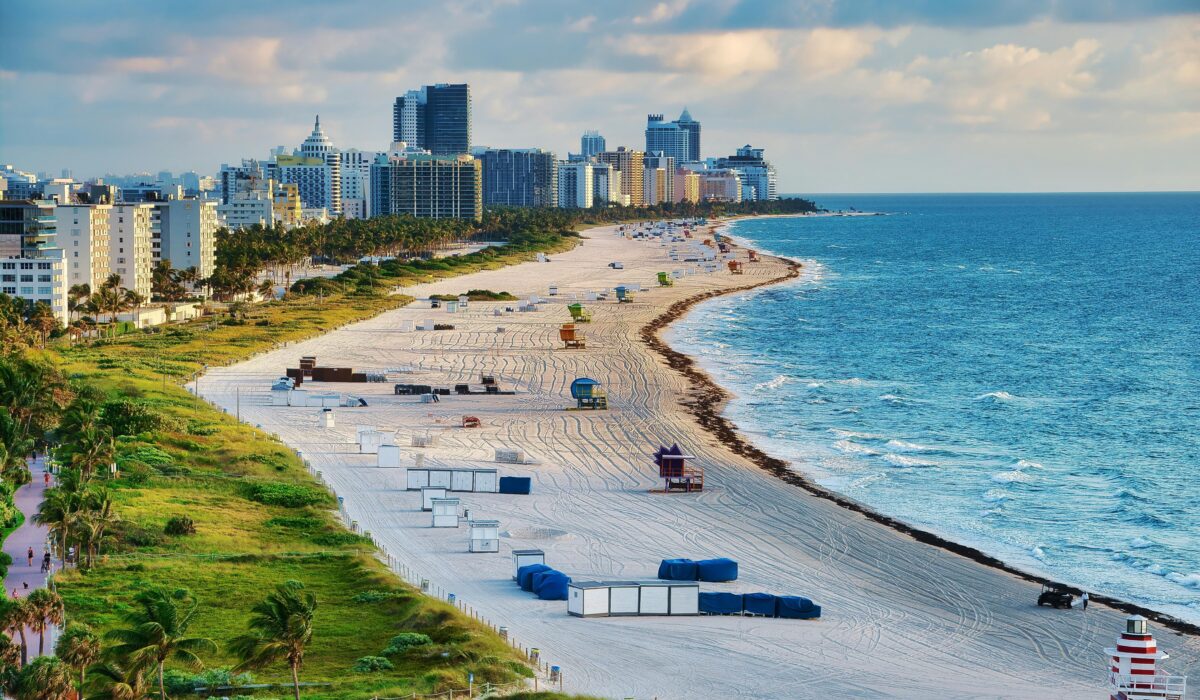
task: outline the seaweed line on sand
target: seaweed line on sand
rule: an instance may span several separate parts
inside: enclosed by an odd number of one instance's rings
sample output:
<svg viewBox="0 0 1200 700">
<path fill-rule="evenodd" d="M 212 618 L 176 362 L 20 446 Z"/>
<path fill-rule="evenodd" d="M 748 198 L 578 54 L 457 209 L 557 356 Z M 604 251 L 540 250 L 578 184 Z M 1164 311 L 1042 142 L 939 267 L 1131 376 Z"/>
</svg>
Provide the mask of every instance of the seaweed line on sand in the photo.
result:
<svg viewBox="0 0 1200 700">
<path fill-rule="evenodd" d="M 640 329 L 640 338 L 672 368 L 692 383 L 680 403 L 701 427 L 716 437 L 722 445 L 782 481 L 902 533 L 918 541 L 967 558 L 979 563 L 1034 583 L 1059 585 L 1078 594 L 1079 590 L 1021 570 L 979 550 L 922 530 L 880 513 L 858 502 L 820 486 L 790 468 L 786 461 L 769 455 L 751 443 L 739 433 L 735 424 L 722 414 L 730 395 L 712 380 L 689 356 L 670 347 L 659 335 L 662 330 L 685 315 L 693 306 L 716 297 L 747 291 L 792 280 L 800 275 L 801 264 L 785 259 L 773 258 L 787 266 L 787 274 L 746 285 L 696 294 L 676 302 Z M 1200 626 L 1138 605 L 1100 594 L 1089 594 L 1090 600 L 1124 612 L 1141 615 L 1177 632 L 1200 636 Z"/>
</svg>

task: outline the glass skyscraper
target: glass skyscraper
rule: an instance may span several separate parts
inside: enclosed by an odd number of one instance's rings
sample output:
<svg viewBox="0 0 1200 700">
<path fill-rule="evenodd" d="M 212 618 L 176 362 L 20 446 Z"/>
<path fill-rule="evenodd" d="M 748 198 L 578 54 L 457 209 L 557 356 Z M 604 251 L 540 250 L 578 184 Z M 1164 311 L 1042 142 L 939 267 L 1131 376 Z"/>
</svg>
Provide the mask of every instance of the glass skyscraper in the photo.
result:
<svg viewBox="0 0 1200 700">
<path fill-rule="evenodd" d="M 412 146 L 428 150 L 434 155 L 454 155 L 466 153 L 470 150 L 471 112 L 470 88 L 468 84 L 438 84 L 407 92 L 404 96 L 396 98 L 393 109 L 393 141 L 403 141 Z"/>
</svg>

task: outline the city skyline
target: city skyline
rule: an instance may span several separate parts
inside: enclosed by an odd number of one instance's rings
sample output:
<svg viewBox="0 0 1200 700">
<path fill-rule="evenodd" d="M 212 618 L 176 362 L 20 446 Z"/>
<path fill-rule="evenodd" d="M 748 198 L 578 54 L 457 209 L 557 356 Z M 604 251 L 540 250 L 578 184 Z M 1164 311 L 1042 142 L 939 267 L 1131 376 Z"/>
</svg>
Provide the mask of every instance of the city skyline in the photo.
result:
<svg viewBox="0 0 1200 700">
<path fill-rule="evenodd" d="M 767 149 L 779 169 L 780 192 L 1164 190 L 1197 188 L 1193 163 L 1200 154 L 1200 21 L 1193 3 L 1167 0 L 1120 7 L 1079 2 L 1001 2 L 976 10 L 953 3 L 927 3 L 910 10 L 874 2 L 748 3 L 729 0 L 674 0 L 651 5 L 615 4 L 600 18 L 583 3 L 453 3 L 437 8 L 334 8 L 300 2 L 288 18 L 236 4 L 149 12 L 133 3 L 34 12 L 31 4 L 7 4 L 0 25 L 0 159 L 28 170 L 72 169 L 78 177 L 157 170 L 215 172 L 220 164 L 302 140 L 319 112 L 332 139 L 344 147 L 383 150 L 391 134 L 393 100 L 415 86 L 445 82 L 472 84 L 472 146 L 543 148 L 565 158 L 585 130 L 597 129 L 612 147 L 640 148 L 647 113 L 678 114 L 685 106 L 704 126 L 704 156 L 726 156 L 747 143 Z M 400 26 L 423 43 L 396 42 L 388 26 Z"/>
</svg>

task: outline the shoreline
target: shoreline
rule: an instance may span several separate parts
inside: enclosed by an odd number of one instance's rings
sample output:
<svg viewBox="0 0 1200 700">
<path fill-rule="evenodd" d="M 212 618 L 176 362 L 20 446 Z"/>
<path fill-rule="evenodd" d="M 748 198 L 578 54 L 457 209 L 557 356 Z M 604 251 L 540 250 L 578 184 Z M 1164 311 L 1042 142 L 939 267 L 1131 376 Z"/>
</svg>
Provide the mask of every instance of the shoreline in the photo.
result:
<svg viewBox="0 0 1200 700">
<path fill-rule="evenodd" d="M 433 590 L 456 593 L 457 598 L 563 668 L 568 691 L 608 697 L 796 697 L 795 688 L 817 682 L 834 696 L 986 696 L 1054 687 L 1059 697 L 1084 699 L 1098 684 L 1096 659 L 1123 622 L 1116 611 L 1097 605 L 1083 614 L 1047 612 L 1033 605 L 1037 586 L 919 541 L 828 498 L 807 498 L 786 486 L 755 460 L 751 444 L 720 413 L 727 393 L 713 382 L 688 375 L 658 332 L 705 300 L 793 279 L 799 268 L 773 255 L 747 267 L 744 278 L 725 273 L 683 276 L 673 287 L 656 287 L 653 275 L 673 265 L 663 245 L 623 238 L 612 225 L 595 229 L 573 250 L 555 255 L 550 264 L 532 263 L 419 285 L 406 291 L 415 296 L 459 292 L 466 286 L 543 295 L 547 285 L 558 285 L 559 297 L 536 314 L 494 314 L 504 303 L 477 303 L 452 318 L 456 328 L 442 333 L 405 332 L 402 323 L 431 317 L 419 302 L 229 367 L 211 370 L 202 384 L 204 397 L 276 435 L 303 457 L 344 500 L 345 515 L 371 534 L 412 581 L 429 580 Z M 581 621 L 512 587 L 508 549 L 545 550 L 547 562 L 579 580 L 651 580 L 661 558 L 732 556 L 741 563 L 739 580 L 709 590 L 805 595 L 827 609 L 821 620 L 803 624 L 738 616 L 612 618 Z M 462 494 L 464 507 L 502 522 L 501 557 L 467 553 L 462 529 L 432 528 L 406 488 L 404 469 L 379 468 L 374 457 L 354 450 L 355 424 L 395 428 L 406 461 L 423 452 L 427 465 L 490 467 L 534 479 L 531 496 Z M 300 355 L 313 355 L 360 368 L 397 367 L 407 382 L 454 386 L 488 373 L 521 397 L 450 396 L 434 407 L 394 395 L 389 384 L 343 386 L 369 400 L 369 407 L 337 408 L 337 426 L 319 426 L 315 412 L 271 405 L 265 387 Z M 556 327 L 570 318 L 564 305 L 583 292 L 632 281 L 646 284 L 633 304 L 594 303 L 586 350 L 563 350 Z M 701 494 L 663 495 L 646 457 L 651 447 L 676 442 L 696 455 L 710 483 Z M 570 411 L 569 383 L 579 376 L 594 377 L 616 398 L 607 412 Z M 1190 637 L 1169 644 L 1181 672 L 1200 666 L 1200 644 Z M 527 466 L 498 465 L 493 454 L 501 448 L 523 450 Z M 432 448 L 408 449 L 409 434 L 438 436 Z M 479 416 L 483 426 L 466 431 L 457 425 L 463 415 Z M 666 671 L 681 663 L 694 670 L 683 678 Z M 626 263 L 621 271 L 605 265 L 611 259 Z"/>
<path fill-rule="evenodd" d="M 784 283 L 799 277 L 802 266 L 798 261 L 761 251 L 748 245 L 749 241 L 721 231 L 737 247 L 753 249 L 763 258 L 774 258 L 788 267 L 790 274 L 740 287 L 704 292 L 675 302 L 661 314 L 640 329 L 639 333 L 644 343 L 664 360 L 669 367 L 696 384 L 679 403 L 701 428 L 715 436 L 725 447 L 782 481 L 910 537 L 919 542 L 944 550 L 1033 583 L 1059 585 L 1079 595 L 1083 590 L 1047 577 L 1025 571 L 981 550 L 911 525 L 821 485 L 791 467 L 787 460 L 771 456 L 741 433 L 736 424 L 723 414 L 733 393 L 719 385 L 694 357 L 671 346 L 660 336 L 669 326 L 684 318 L 699 304 L 719 297 L 740 294 L 760 288 Z M 1089 591 L 1090 601 L 1127 613 L 1140 615 L 1174 631 L 1200 637 L 1200 625 L 1133 603 L 1100 593 Z M 718 225 L 721 229 L 740 220 L 760 218 L 747 216 L 723 219 Z M 799 215 L 778 215 L 771 218 L 792 218 Z"/>
</svg>

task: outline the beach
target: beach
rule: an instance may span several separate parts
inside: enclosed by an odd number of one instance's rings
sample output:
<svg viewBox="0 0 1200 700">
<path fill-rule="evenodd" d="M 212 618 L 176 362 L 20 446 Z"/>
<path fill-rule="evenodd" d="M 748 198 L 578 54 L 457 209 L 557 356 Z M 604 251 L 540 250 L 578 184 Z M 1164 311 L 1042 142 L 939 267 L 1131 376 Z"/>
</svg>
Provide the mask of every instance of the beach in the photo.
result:
<svg viewBox="0 0 1200 700">
<path fill-rule="evenodd" d="M 611 226 L 588 230 L 581 246 L 551 259 L 403 289 L 417 298 L 482 289 L 545 297 L 553 284 L 559 295 L 541 311 L 494 316 L 498 303 L 472 302 L 466 312 L 454 314 L 413 305 L 203 375 L 197 393 L 295 447 L 339 494 L 350 517 L 408 569 L 455 596 L 563 669 L 564 690 L 616 698 L 977 697 L 1099 698 L 1106 684 L 1103 650 L 1122 629 L 1125 613 L 1094 604 L 1087 611 L 1038 608 L 1038 584 L 927 543 L 779 479 L 719 425 L 719 397 L 693 366 L 655 339 L 665 325 L 700 297 L 790 279 L 805 272 L 776 257 L 747 264 L 745 274 L 688 275 L 667 289 L 653 286 L 656 272 L 680 268 L 657 242 L 626 240 Z M 511 582 L 511 549 L 545 549 L 547 563 L 578 580 L 653 580 L 660 558 L 729 556 L 741 565 L 734 583 L 702 584 L 701 590 L 804 595 L 824 607 L 821 619 L 808 621 L 714 616 L 579 619 L 566 615 L 566 603 L 539 601 Z M 305 385 L 364 397 L 368 407 L 334 409 L 336 427 L 318 428 L 318 409 L 269 405 L 269 384 L 308 354 L 322 366 L 350 366 L 359 371 L 399 370 L 397 382 L 450 387 L 492 375 L 511 396 L 446 396 L 436 405 L 392 393 L 392 383 Z M 466 529 L 432 529 L 417 492 L 407 491 L 405 469 L 420 452 L 427 466 L 497 468 L 501 475 L 533 477 L 531 496 L 457 493 L 474 517 L 498 519 L 502 535 L 499 554 L 468 554 Z M 568 317 L 567 296 L 637 282 L 644 287 L 633 303 L 583 302 L 593 313 L 585 349 L 563 349 L 556 330 Z M 704 468 L 705 488 L 701 494 L 663 494 L 650 453 L 676 442 Z M 403 468 L 383 469 L 355 446 L 356 425 L 397 431 Z M 1156 626 L 1173 674 L 1200 668 L 1200 642 Z M 608 411 L 568 411 L 570 381 L 585 376 L 600 381 L 610 396 Z M 401 323 L 426 319 L 455 325 L 454 330 L 404 332 Z M 531 464 L 497 464 L 496 449 L 522 450 Z M 409 448 L 411 436 L 435 436 L 430 448 Z M 459 428 L 464 414 L 480 418 L 480 428 Z"/>
</svg>

